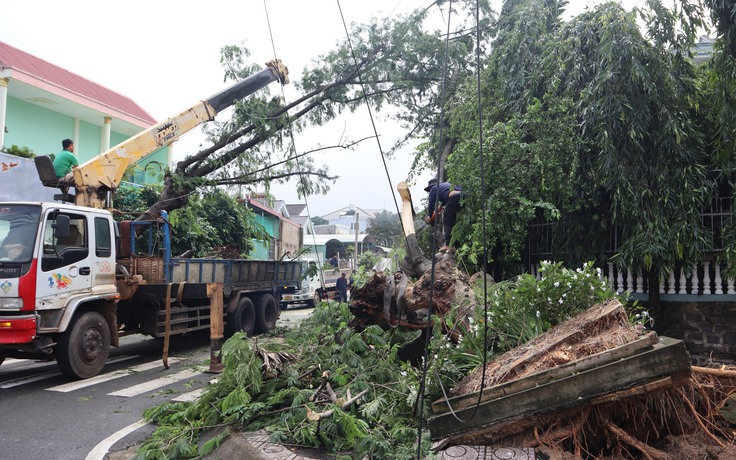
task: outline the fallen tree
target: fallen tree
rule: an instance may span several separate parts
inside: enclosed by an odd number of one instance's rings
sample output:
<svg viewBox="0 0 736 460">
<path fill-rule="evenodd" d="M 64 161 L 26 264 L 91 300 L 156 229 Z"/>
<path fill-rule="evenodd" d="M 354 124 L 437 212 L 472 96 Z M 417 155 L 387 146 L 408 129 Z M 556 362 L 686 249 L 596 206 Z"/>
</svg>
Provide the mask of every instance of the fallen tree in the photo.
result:
<svg viewBox="0 0 736 460">
<path fill-rule="evenodd" d="M 451 397 L 434 401 L 433 408 L 436 415 L 428 421 L 434 439 L 444 438 L 443 445 L 466 444 L 502 447 L 507 446 L 533 447 L 552 452 L 558 458 L 562 451 L 572 453 L 578 458 L 592 457 L 635 458 L 639 455 L 649 459 L 673 458 L 672 453 L 663 451 L 671 439 L 683 435 L 698 439 L 693 444 L 708 444 L 718 453 L 715 458 L 735 458 L 734 432 L 719 414 L 719 408 L 736 388 L 736 372 L 722 369 L 692 368 L 690 357 L 681 341 L 662 337 L 630 324 L 626 311 L 618 301 L 614 300 L 596 306 L 525 344 L 503 354 L 469 375 L 451 390 Z"/>
</svg>

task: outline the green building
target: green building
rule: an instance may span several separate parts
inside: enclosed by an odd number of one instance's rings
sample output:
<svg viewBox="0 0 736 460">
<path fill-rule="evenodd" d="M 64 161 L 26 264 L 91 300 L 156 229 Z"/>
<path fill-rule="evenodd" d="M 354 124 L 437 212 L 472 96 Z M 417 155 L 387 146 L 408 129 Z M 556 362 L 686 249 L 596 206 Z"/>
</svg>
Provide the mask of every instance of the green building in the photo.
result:
<svg viewBox="0 0 736 460">
<path fill-rule="evenodd" d="M 36 155 L 56 154 L 62 149 L 61 140 L 68 138 L 73 140 L 79 164 L 85 162 L 156 123 L 155 119 L 131 99 L 46 61 L 0 41 L 0 146 L 4 151 L 14 145 L 22 148 L 27 147 Z M 171 147 L 163 147 L 129 169 L 125 179 L 141 184 L 160 182 L 162 172 L 171 162 Z"/>
</svg>

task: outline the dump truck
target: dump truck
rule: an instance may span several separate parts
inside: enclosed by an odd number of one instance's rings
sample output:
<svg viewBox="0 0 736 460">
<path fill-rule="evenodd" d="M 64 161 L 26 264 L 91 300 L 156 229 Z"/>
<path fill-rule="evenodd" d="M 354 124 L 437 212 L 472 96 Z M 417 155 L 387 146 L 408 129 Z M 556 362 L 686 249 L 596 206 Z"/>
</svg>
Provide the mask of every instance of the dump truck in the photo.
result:
<svg viewBox="0 0 736 460">
<path fill-rule="evenodd" d="M 274 81 L 287 82 L 288 70 L 276 60 L 265 69 L 181 113 L 144 131 L 74 169 L 74 184 L 62 183 L 52 172 L 49 157 L 35 157 L 39 176 L 44 185 L 59 188 L 58 202 L 0 202 L 0 364 L 6 357 L 56 360 L 63 373 L 72 378 L 88 378 L 98 374 L 105 365 L 111 346 L 118 346 L 120 336 L 137 333 L 160 337 L 206 329 L 216 320 L 231 334 L 239 330 L 249 334 L 272 329 L 279 315 L 278 300 L 284 292 L 294 292 L 300 279 L 301 264 L 293 261 L 197 259 L 176 258 L 171 255 L 169 223 L 165 212 L 154 221 L 116 223 L 107 207 L 127 167 L 173 141 L 197 125 L 212 119 L 219 111 Z M 215 302 L 209 288 L 213 285 L 221 286 L 222 317 L 210 317 L 210 304 Z"/>
</svg>

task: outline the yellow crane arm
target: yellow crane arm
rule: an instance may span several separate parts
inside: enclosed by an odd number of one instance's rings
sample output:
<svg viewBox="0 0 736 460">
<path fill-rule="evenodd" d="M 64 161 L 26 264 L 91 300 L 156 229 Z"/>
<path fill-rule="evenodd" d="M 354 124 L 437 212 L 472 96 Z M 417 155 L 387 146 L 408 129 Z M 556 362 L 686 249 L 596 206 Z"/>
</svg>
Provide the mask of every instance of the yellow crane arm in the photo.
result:
<svg viewBox="0 0 736 460">
<path fill-rule="evenodd" d="M 76 192 L 75 201 L 77 205 L 104 209 L 108 193 L 116 189 L 128 167 L 146 157 L 158 149 L 171 143 L 187 132 L 199 125 L 214 118 L 217 113 L 230 106 L 236 101 L 242 99 L 277 80 L 284 84 L 288 83 L 288 70 L 279 60 L 268 62 L 267 68 L 249 77 L 180 113 L 145 130 L 79 166 L 73 170 Z"/>
</svg>

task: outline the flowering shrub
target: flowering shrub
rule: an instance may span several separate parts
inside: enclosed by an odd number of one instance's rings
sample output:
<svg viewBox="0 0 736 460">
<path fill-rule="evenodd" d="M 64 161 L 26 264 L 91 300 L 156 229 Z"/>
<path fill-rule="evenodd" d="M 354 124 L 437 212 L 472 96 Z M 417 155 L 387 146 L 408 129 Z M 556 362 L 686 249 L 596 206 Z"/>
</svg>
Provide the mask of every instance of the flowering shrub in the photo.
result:
<svg viewBox="0 0 736 460">
<path fill-rule="evenodd" d="M 521 275 L 514 280 L 497 283 L 488 287 L 488 311 L 487 318 L 484 314 L 482 286 L 476 290 L 477 309 L 474 316 L 468 317 L 466 325 L 449 314 L 445 319 L 450 328 L 460 335 L 455 345 L 439 328 L 435 328 L 434 353 L 436 368 L 441 369 L 441 373 L 452 381 L 460 379 L 483 362 L 484 348 L 488 350 L 488 356 L 514 348 L 530 340 L 559 323 L 576 315 L 598 303 L 617 297 L 601 275 L 601 270 L 589 262 L 574 270 L 563 267 L 561 263 L 543 261 L 539 270 L 539 279 L 529 274 Z M 636 312 L 641 320 L 647 312 Z"/>
</svg>

